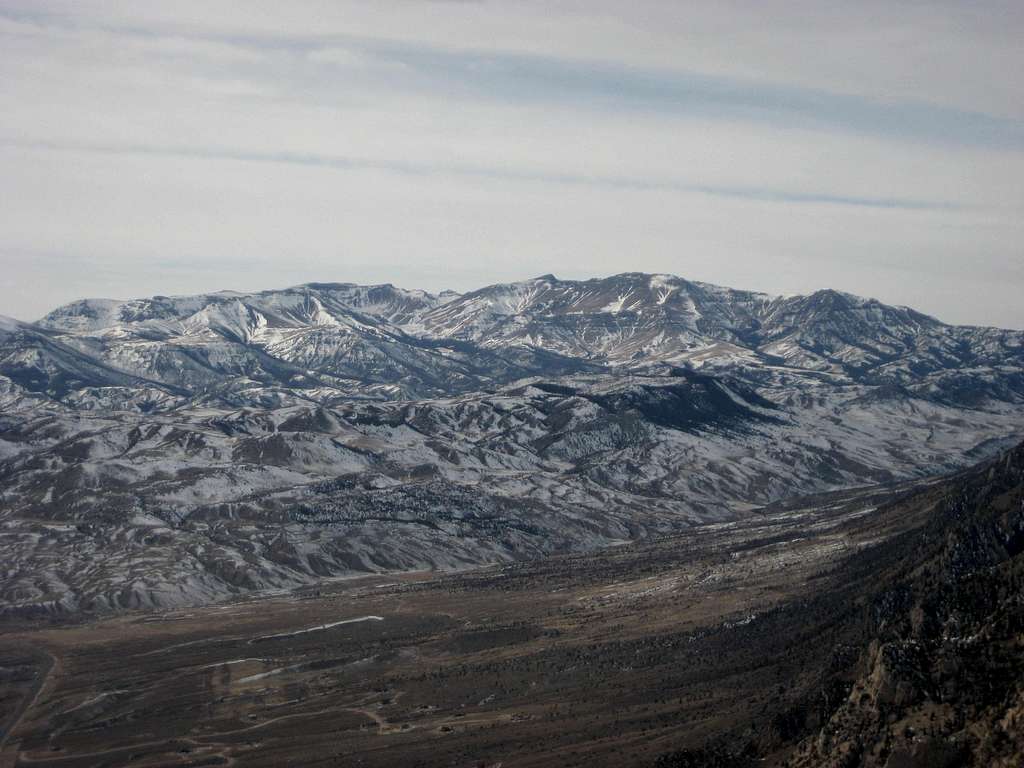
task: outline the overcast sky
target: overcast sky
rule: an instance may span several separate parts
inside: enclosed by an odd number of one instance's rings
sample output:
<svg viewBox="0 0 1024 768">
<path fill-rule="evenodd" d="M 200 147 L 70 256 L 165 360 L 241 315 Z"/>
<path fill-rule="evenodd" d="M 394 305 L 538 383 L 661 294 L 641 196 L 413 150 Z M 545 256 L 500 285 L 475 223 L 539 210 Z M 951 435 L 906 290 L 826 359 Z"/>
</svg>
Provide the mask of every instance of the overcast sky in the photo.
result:
<svg viewBox="0 0 1024 768">
<path fill-rule="evenodd" d="M 917 308 L 951 322 L 1024 327 L 1024 4 L 1010 2 L 829 2 L 416 1 L 320 2 L 177 0 L 173 3 L 0 0 L 0 313 L 30 320 L 71 299 L 282 287 L 308 281 L 390 282 L 407 287 L 466 289 L 548 273 L 571 279 L 643 270 L 776 293 L 803 293 L 829 286 Z"/>
</svg>

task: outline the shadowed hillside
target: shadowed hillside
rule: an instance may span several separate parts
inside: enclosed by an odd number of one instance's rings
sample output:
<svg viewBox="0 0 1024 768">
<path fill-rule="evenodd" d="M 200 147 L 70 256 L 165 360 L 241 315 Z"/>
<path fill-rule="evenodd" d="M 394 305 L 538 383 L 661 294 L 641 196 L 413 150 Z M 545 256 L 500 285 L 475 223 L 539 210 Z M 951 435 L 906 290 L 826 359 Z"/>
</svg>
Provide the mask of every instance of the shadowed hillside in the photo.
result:
<svg viewBox="0 0 1024 768">
<path fill-rule="evenodd" d="M 803 694 L 787 702 L 782 695 L 758 725 L 717 735 L 704 745 L 663 755 L 657 762 L 659 768 L 706 768 L 760 764 L 763 757 L 785 766 L 845 768 L 922 768 L 964 766 L 1018 766 L 1024 752 L 1024 447 L 1020 446 L 938 487 L 919 492 L 901 502 L 901 512 L 918 518 L 909 529 L 848 559 L 829 586 L 806 600 L 779 608 L 775 629 L 793 645 L 804 671 L 779 685 L 780 693 L 794 684 Z M 764 638 L 759 643 L 769 663 L 775 643 Z"/>
</svg>

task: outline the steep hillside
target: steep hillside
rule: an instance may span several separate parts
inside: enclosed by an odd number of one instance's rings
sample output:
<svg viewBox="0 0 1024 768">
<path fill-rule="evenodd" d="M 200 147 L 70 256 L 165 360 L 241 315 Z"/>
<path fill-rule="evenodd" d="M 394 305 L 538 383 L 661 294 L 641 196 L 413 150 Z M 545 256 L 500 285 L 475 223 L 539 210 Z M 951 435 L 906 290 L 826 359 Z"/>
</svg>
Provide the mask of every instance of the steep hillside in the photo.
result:
<svg viewBox="0 0 1024 768">
<path fill-rule="evenodd" d="M 754 507 L 803 493 L 883 483 L 960 468 L 1014 439 L 1013 411 L 967 411 L 906 396 L 872 397 L 864 386 L 820 402 L 775 403 L 734 381 L 679 370 L 675 376 L 580 376 L 535 380 L 493 392 L 414 402 L 338 401 L 330 407 L 309 404 L 232 410 L 203 404 L 166 413 L 75 409 L 51 403 L 0 416 L 0 482 L 4 500 L 0 549 L 8 568 L 0 597 L 10 611 L 30 613 L 194 604 L 236 592 L 306 583 L 327 575 L 422 568 L 444 568 L 590 549 L 680 529 L 695 523 L 742 518 Z"/>
<path fill-rule="evenodd" d="M 772 656 L 783 649 L 764 632 L 776 634 L 800 668 L 782 681 L 759 720 L 745 726 L 724 728 L 701 745 L 662 755 L 657 768 L 711 768 L 770 764 L 798 768 L 951 768 L 962 766 L 1016 767 L 1024 753 L 1024 448 L 1023 444 L 943 482 L 906 493 L 863 520 L 849 520 L 837 529 L 876 540 L 833 569 L 819 572 L 802 599 L 781 605 L 764 619 L 760 631 L 734 640 L 760 649 L 767 667 L 782 662 Z"/>
<path fill-rule="evenodd" d="M 870 557 L 879 585 L 864 603 L 864 630 L 869 640 L 847 678 L 836 681 L 846 693 L 815 736 L 804 741 L 790 764 L 796 766 L 1006 766 L 1017 766 L 1024 752 L 1024 449 L 1022 445 L 955 481 L 921 528 L 884 546 Z"/>
</svg>

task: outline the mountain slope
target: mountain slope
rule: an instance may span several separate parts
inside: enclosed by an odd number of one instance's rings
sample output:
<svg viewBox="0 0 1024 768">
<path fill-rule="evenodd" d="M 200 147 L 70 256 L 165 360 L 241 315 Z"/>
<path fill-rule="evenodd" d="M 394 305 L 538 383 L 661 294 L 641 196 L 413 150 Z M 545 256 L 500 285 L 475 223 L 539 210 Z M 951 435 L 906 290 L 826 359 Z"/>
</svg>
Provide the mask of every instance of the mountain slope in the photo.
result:
<svg viewBox="0 0 1024 768">
<path fill-rule="evenodd" d="M 540 372 L 563 373 L 586 369 L 585 365 L 546 351 L 529 349 L 481 350 L 472 345 L 410 337 L 397 323 L 415 324 L 420 315 L 442 299 L 420 291 L 404 291 L 388 286 L 363 287 L 347 284 L 312 284 L 292 289 L 251 294 L 222 293 L 190 297 L 163 297 L 129 302 L 83 301 L 63 307 L 46 316 L 39 325 L 105 365 L 231 403 L 251 402 L 262 405 L 336 396 L 394 399 L 462 392 Z"/>
<path fill-rule="evenodd" d="M 542 346 L 572 356 L 618 365 L 684 364 L 747 368 L 782 366 L 837 375 L 849 380 L 899 384 L 950 401 L 974 404 L 989 396 L 1020 401 L 1024 396 L 1024 333 L 981 328 L 949 326 L 913 310 L 828 290 L 805 296 L 779 297 L 691 282 L 673 276 L 627 273 L 607 278 L 582 281 L 560 281 L 549 275 L 526 282 L 492 286 L 459 297 L 427 312 L 421 322 L 426 335 L 461 338 L 492 346 L 515 344 Z"/>
<path fill-rule="evenodd" d="M 949 491 L 921 528 L 884 545 L 871 559 L 881 585 L 866 602 L 865 629 L 871 639 L 842 686 L 849 692 L 823 724 L 816 737 L 805 741 L 791 764 L 811 766 L 1016 766 L 1024 750 L 1024 444 L 950 483 Z"/>
<path fill-rule="evenodd" d="M 59 401 L 72 393 L 100 388 L 130 390 L 136 392 L 157 390 L 154 394 L 181 394 L 180 388 L 173 384 L 161 389 L 156 383 L 113 367 L 62 342 L 58 337 L 35 326 L 0 317 L 0 375 L 6 379 L 9 385 L 30 393 L 36 393 Z M 174 397 L 166 397 L 165 404 L 176 402 Z"/>
<path fill-rule="evenodd" d="M 680 370 L 675 376 L 575 376 L 531 380 L 493 392 L 411 402 L 343 400 L 328 408 L 308 403 L 262 409 L 215 408 L 206 403 L 169 412 L 89 411 L 60 406 L 0 416 L 0 485 L 3 495 L 1 555 L 10 568 L 0 600 L 17 613 L 193 604 L 245 590 L 305 584 L 324 576 L 514 560 L 559 551 L 580 551 L 685 528 L 695 523 L 741 519 L 755 507 L 797 494 L 889 482 L 957 469 L 1013 440 L 1024 421 L 1014 410 L 967 411 L 906 396 L 875 399 L 867 386 L 816 403 L 777 404 L 735 381 Z"/>
<path fill-rule="evenodd" d="M 427 335 L 460 338 L 492 345 L 517 343 L 541 346 L 575 356 L 606 359 L 614 362 L 645 361 L 679 362 L 713 342 L 737 344 L 756 327 L 756 316 L 771 299 L 766 295 L 690 282 L 673 276 L 629 273 L 608 278 L 583 281 L 561 281 L 549 275 L 526 282 L 492 286 L 463 295 L 426 313 L 421 323 Z"/>
<path fill-rule="evenodd" d="M 728 635 L 705 679 L 697 676 L 693 684 L 713 689 L 715 701 L 700 708 L 704 717 L 680 731 L 704 731 L 705 740 L 687 738 L 692 746 L 664 754 L 654 762 L 657 768 L 752 768 L 759 765 L 805 768 L 933 768 L 1018 766 L 1024 751 L 1024 548 L 1024 443 L 957 475 L 895 494 L 832 527 L 831 534 L 857 544 L 816 567 L 796 597 L 750 615 L 748 622 L 728 626 Z M 733 685 L 745 690 L 751 706 L 741 717 L 727 716 Z M 783 520 L 802 511 L 806 502 L 767 509 L 766 520 Z M 695 636 L 695 644 L 722 631 L 711 627 Z M 728 574 L 741 582 L 748 570 L 736 566 Z M 842 509 L 844 502 L 828 498 L 824 510 Z M 779 539 L 767 539 L 758 549 L 772 551 Z M 703 663 L 698 654 L 683 652 L 695 666 Z M 780 555 L 794 543 L 779 545 Z M 813 525 L 805 535 L 819 535 Z M 733 680 L 738 668 L 744 681 Z"/>
<path fill-rule="evenodd" d="M 912 310 L 833 291 L 820 291 L 809 296 L 780 297 L 692 282 L 674 276 L 627 273 L 603 279 L 565 281 L 550 277 L 487 287 L 462 295 L 437 295 L 385 286 L 314 284 L 253 294 L 227 293 L 121 302 L 86 300 L 55 310 L 39 323 L 64 343 L 115 368 L 199 393 L 228 385 L 238 403 L 237 376 L 256 383 L 241 390 L 267 403 L 258 386 L 301 390 L 310 398 L 359 395 L 394 399 L 452 394 L 507 383 L 521 376 L 562 374 L 595 366 L 645 370 L 683 365 L 724 369 L 758 386 L 791 372 L 830 377 L 835 384 L 897 385 L 925 398 L 973 408 L 991 401 L 1024 403 L 1024 332 L 951 326 Z"/>
<path fill-rule="evenodd" d="M 499 562 L 562 551 L 582 551 L 709 522 L 735 521 L 791 496 L 926 477 L 960 469 L 1014 444 L 1024 430 L 1024 333 L 950 326 L 910 310 L 828 291 L 804 297 L 775 297 L 659 275 L 627 274 L 587 281 L 560 281 L 551 276 L 451 296 L 388 287 L 317 283 L 283 290 L 114 301 L 86 300 L 56 310 L 38 324 L 0 322 L 0 552 L 10 565 L 0 595 L 6 609 L 22 613 L 194 604 L 247 590 L 300 585 L 328 575 Z"/>
</svg>

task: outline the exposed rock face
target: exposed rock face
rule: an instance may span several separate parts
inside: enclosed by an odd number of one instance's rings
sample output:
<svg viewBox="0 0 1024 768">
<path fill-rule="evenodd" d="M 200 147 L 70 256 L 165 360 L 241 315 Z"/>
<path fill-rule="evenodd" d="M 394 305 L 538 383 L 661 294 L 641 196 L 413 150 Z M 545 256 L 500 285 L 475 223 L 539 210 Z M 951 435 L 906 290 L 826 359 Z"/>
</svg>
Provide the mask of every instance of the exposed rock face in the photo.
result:
<svg viewBox="0 0 1024 768">
<path fill-rule="evenodd" d="M 920 530 L 880 547 L 874 558 L 884 564 L 874 593 L 866 600 L 862 629 L 871 639 L 846 678 L 837 678 L 848 692 L 814 736 L 804 740 L 789 764 L 797 766 L 878 766 L 887 768 L 945 766 L 1017 766 L 1024 749 L 1024 452 L 1024 444 L 958 481 Z"/>
</svg>

